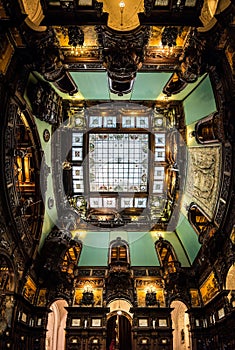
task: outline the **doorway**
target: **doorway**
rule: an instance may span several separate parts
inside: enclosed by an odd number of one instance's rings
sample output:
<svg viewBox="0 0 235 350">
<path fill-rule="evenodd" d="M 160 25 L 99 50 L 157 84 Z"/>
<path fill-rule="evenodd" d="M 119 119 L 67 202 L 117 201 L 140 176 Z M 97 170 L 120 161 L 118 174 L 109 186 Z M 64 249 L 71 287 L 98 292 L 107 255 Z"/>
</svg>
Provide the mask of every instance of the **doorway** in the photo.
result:
<svg viewBox="0 0 235 350">
<path fill-rule="evenodd" d="M 51 311 L 48 316 L 47 330 L 46 339 L 46 343 L 45 350 L 64 350 L 65 346 L 65 330 L 66 326 L 67 312 L 65 308 L 65 307 L 69 306 L 65 300 L 58 300 L 53 303 L 52 304 L 50 308 Z"/>
<path fill-rule="evenodd" d="M 118 349 L 121 350 L 130 350 L 132 349 L 131 342 L 132 344 L 131 337 L 131 325 L 129 320 L 125 315 L 121 314 L 117 314 L 112 316 L 108 319 L 107 326 L 107 344 L 106 349 L 109 350 L 114 350 L 119 345 Z"/>
<path fill-rule="evenodd" d="M 189 321 L 189 317 L 187 311 L 187 307 L 183 302 L 179 301 L 173 301 L 170 306 L 174 309 L 171 314 L 172 318 L 173 338 L 173 349 L 176 350 L 187 350 L 191 349 L 191 342 L 189 330 L 190 326 Z"/>
</svg>

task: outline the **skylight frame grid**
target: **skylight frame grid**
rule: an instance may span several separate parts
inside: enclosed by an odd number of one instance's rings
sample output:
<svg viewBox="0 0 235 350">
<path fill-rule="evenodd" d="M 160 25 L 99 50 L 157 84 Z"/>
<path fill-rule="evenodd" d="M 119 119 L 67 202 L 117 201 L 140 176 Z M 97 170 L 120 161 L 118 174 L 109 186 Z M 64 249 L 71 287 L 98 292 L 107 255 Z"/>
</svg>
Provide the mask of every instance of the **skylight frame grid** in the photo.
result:
<svg viewBox="0 0 235 350">
<path fill-rule="evenodd" d="M 126 193 L 131 192 L 147 192 L 149 151 L 149 135 L 146 133 L 123 133 L 119 134 L 105 133 L 89 133 L 89 167 L 90 171 L 89 182 L 90 192 L 122 192 Z"/>
</svg>

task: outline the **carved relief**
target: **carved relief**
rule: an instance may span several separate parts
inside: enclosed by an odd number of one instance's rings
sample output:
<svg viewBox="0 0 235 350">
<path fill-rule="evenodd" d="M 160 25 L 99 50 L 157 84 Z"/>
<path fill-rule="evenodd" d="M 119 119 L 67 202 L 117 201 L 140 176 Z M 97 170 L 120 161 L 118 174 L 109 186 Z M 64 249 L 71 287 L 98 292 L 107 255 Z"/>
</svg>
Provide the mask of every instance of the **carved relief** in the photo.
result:
<svg viewBox="0 0 235 350">
<path fill-rule="evenodd" d="M 7 327 L 11 327 L 12 316 L 13 312 L 14 302 L 13 296 L 5 295 L 1 295 L 0 298 L 0 336 L 5 331 Z"/>
<path fill-rule="evenodd" d="M 189 293 L 190 291 L 191 303 L 192 307 L 200 307 L 201 304 L 200 301 L 199 291 L 196 289 L 190 289 Z"/>
<path fill-rule="evenodd" d="M 33 304 L 34 302 L 36 291 L 36 285 L 34 281 L 33 281 L 31 277 L 28 277 L 26 282 L 23 288 L 23 292 L 22 293 L 24 297 L 25 298 L 30 302 Z"/>
<path fill-rule="evenodd" d="M 215 277 L 213 272 L 212 272 L 204 283 L 201 285 L 200 290 L 202 298 L 203 303 L 206 304 L 219 292 L 219 286 L 217 281 Z"/>
<path fill-rule="evenodd" d="M 97 27 L 98 41 L 102 48 L 102 58 L 104 67 L 107 69 L 108 75 L 112 82 L 110 86 L 111 91 L 117 93 L 130 92 L 131 88 L 131 83 L 135 77 L 137 70 L 141 68 L 144 57 L 144 50 L 146 45 L 147 45 L 150 34 L 150 28 L 142 26 L 141 28 L 129 33 L 125 36 L 118 32 L 113 32 L 106 27 L 100 26 Z"/>
<path fill-rule="evenodd" d="M 101 288 L 95 288 L 89 289 L 85 287 L 86 288 L 76 288 L 75 291 L 74 305 L 85 306 L 102 307 L 103 305 L 103 289 Z"/>
<path fill-rule="evenodd" d="M 218 197 L 219 181 L 219 175 L 221 168 L 221 146 L 216 146 L 214 147 L 193 147 L 189 148 L 188 169 L 188 173 L 186 187 L 186 192 L 190 194 L 193 198 L 194 202 L 198 204 L 211 219 L 213 216 Z"/>
<path fill-rule="evenodd" d="M 34 115 L 41 120 L 50 123 L 48 124 L 57 125 L 61 117 L 62 100 L 56 92 L 52 89 L 48 83 L 42 82 L 36 84 L 31 86 L 30 90 L 28 92 L 29 98 L 30 98 Z"/>
</svg>

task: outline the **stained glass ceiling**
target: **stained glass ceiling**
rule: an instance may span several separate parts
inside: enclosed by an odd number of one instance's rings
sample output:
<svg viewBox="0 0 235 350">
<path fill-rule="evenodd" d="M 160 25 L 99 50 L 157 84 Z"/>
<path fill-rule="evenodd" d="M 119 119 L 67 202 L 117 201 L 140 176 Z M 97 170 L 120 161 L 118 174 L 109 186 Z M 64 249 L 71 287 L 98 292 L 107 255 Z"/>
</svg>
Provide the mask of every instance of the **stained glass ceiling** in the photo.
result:
<svg viewBox="0 0 235 350">
<path fill-rule="evenodd" d="M 154 244 L 160 231 L 161 236 L 173 244 L 177 255 L 183 266 L 188 266 L 195 258 L 200 247 L 197 234 L 189 223 L 185 213 L 184 204 L 191 200 L 183 194 L 181 210 L 179 198 L 176 207 L 181 211 L 178 218 L 172 215 L 169 222 L 165 224 L 166 221 L 161 222 L 160 229 L 151 225 L 151 221 L 147 228 L 144 223 L 132 222 L 120 227 L 99 227 L 87 222 L 83 223 L 79 229 L 74 234 L 78 234 L 84 245 L 81 257 L 80 266 L 102 266 L 106 264 L 108 251 L 109 241 L 119 236 L 126 240 L 130 245 L 131 257 L 133 266 L 143 266 L 154 265 L 157 263 L 154 248 Z M 103 117 L 111 117 L 123 115 L 122 108 L 134 104 L 133 102 L 112 102 L 112 105 L 119 106 L 110 113 L 102 107 L 98 115 L 95 106 L 88 112 L 76 106 L 73 101 L 75 107 L 70 109 L 69 132 L 69 136 L 72 144 L 72 132 L 76 134 L 82 133 L 83 137 L 82 146 L 82 150 L 84 150 L 83 159 L 80 164 L 85 165 L 88 155 L 87 151 L 89 146 L 89 142 L 88 135 L 101 133 L 106 134 L 113 134 L 120 133 L 119 122 L 112 128 L 105 128 L 110 122 L 109 118 L 104 119 Z M 213 93 L 208 77 L 203 77 L 195 84 L 190 84 L 190 95 L 183 104 L 183 110 L 185 114 L 187 139 L 191 147 L 195 144 L 188 136 L 192 129 L 191 123 L 214 111 L 216 107 L 214 101 Z M 165 134 L 166 149 L 166 156 L 170 158 L 173 153 L 173 158 L 178 157 L 179 163 L 185 163 L 185 159 L 181 151 L 181 147 L 171 147 L 172 142 L 175 143 L 178 137 L 180 140 L 180 146 L 186 147 L 178 130 L 174 125 L 174 121 L 177 115 L 182 115 L 182 111 L 177 109 L 175 114 L 171 109 L 167 115 L 167 110 L 163 111 L 153 110 L 153 114 L 148 119 L 150 127 L 140 131 L 149 134 L 151 139 L 153 134 Z M 163 221 L 167 218 L 168 208 L 166 205 L 165 198 L 156 199 L 153 210 L 149 211 L 156 222 L 159 220 L 159 213 L 163 212 Z M 53 208 L 46 212 L 45 223 L 43 229 L 44 233 L 41 245 L 47 234 L 51 228 L 51 222 L 55 222 L 57 214 Z M 73 197 L 76 208 L 80 209 L 85 208 L 88 203 L 84 202 L 85 196 L 80 191 Z M 174 185 L 177 173 L 176 171 L 168 169 L 165 178 L 171 175 L 173 180 L 168 182 L 172 185 L 167 192 L 170 196 L 174 195 Z M 93 124 L 89 126 L 89 118 L 100 115 L 103 118 L 101 128 L 95 128 Z M 46 200 L 53 196 L 52 190 L 53 188 L 51 175 L 49 173 L 48 180 L 49 182 Z M 133 214 L 133 210 L 145 214 L 146 212 L 145 208 L 132 208 L 123 208 L 128 212 Z M 137 127 L 133 129 L 127 129 L 121 133 L 137 133 Z M 50 162 L 49 150 L 45 150 L 46 162 Z M 184 191 L 183 184 L 180 176 L 179 187 L 179 191 Z M 96 192 L 101 196 L 107 197 L 111 193 L 105 192 Z M 147 207 L 152 203 L 152 196 L 148 194 Z M 143 245 L 148 251 L 148 260 L 143 253 Z M 138 104 L 139 110 L 143 116 L 143 106 Z M 162 124 L 162 120 L 167 121 L 168 131 L 164 133 L 166 130 L 165 123 Z M 40 121 L 36 120 L 38 127 L 44 129 Z M 150 154 L 154 153 L 155 150 L 149 146 Z M 91 215 L 100 208 L 93 207 L 94 211 L 90 213 Z M 157 140 L 157 136 L 152 143 L 153 148 Z M 178 174 L 184 178 L 184 173 L 182 171 Z M 88 174 L 85 172 L 82 176 L 86 179 Z M 127 194 L 123 197 L 134 199 Z M 169 155 L 168 144 L 172 152 Z M 104 106 L 109 104 L 103 103 L 100 106 Z M 133 219 L 138 218 L 134 214 Z M 156 169 L 156 174 L 160 174 Z M 109 211 L 114 209 L 108 208 Z M 165 118 L 161 118 L 164 114 Z M 178 151 L 178 155 L 174 154 Z"/>
<path fill-rule="evenodd" d="M 110 228 L 122 226 L 131 230 L 136 229 L 136 224 L 146 228 L 150 229 L 169 222 L 176 203 L 179 199 L 179 175 L 181 171 L 181 186 L 183 186 L 183 174 L 185 170 L 177 165 L 178 147 L 182 148 L 180 135 L 176 128 L 177 106 L 170 108 L 168 117 L 163 115 L 163 109 L 154 110 L 137 104 L 129 105 L 118 102 L 114 104 L 105 104 L 77 112 L 70 118 L 72 151 L 71 156 L 72 197 L 71 201 L 79 212 L 86 202 L 86 210 L 83 216 L 84 222 L 84 229 L 89 224 Z"/>
</svg>

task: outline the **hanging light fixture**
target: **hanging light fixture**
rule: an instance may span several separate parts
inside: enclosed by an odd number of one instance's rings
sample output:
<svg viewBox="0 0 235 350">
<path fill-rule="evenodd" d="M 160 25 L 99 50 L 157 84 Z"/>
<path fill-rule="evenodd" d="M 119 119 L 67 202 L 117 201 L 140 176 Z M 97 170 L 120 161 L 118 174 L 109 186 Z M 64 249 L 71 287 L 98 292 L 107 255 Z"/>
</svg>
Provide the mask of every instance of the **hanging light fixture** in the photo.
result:
<svg viewBox="0 0 235 350">
<path fill-rule="evenodd" d="M 124 1 L 120 1 L 119 5 L 121 14 L 121 21 L 120 25 L 123 26 L 123 15 L 125 4 L 125 2 Z"/>
</svg>

